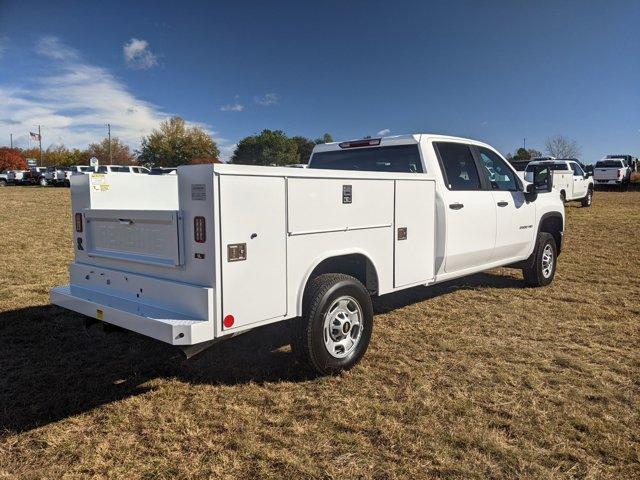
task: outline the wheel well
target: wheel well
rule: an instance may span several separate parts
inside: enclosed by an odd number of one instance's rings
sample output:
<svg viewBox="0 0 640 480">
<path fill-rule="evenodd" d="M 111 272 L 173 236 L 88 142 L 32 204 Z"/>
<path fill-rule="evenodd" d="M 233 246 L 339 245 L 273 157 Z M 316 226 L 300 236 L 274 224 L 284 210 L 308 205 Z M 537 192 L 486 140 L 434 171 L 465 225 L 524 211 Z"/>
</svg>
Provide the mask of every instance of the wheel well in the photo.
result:
<svg viewBox="0 0 640 480">
<path fill-rule="evenodd" d="M 562 243 L 563 221 L 561 216 L 557 215 L 550 215 L 543 218 L 540 224 L 539 231 L 549 233 L 553 236 L 555 241 L 557 250 L 557 254 L 559 255 L 562 247 Z"/>
<path fill-rule="evenodd" d="M 362 254 L 346 254 L 325 259 L 316 266 L 308 278 L 307 282 L 320 275 L 328 273 L 343 273 L 354 277 L 360 281 L 367 289 L 372 294 L 378 292 L 378 278 L 376 270 L 373 264 L 369 258 Z"/>
</svg>

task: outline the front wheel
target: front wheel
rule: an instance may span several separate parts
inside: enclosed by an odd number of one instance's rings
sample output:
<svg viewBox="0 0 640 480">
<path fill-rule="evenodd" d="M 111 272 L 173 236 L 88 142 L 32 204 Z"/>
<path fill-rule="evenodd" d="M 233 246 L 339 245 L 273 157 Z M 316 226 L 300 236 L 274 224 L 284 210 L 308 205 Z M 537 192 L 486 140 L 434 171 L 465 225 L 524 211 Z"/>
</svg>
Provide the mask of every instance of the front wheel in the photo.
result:
<svg viewBox="0 0 640 480">
<path fill-rule="evenodd" d="M 593 189 L 589 188 L 586 195 L 581 201 L 581 206 L 584 207 L 589 207 L 592 205 L 593 197 Z"/>
<path fill-rule="evenodd" d="M 47 186 L 47 184 L 48 184 L 46 179 L 45 178 L 41 178 L 39 182 L 40 185 L 43 186 Z"/>
<path fill-rule="evenodd" d="M 373 325 L 373 309 L 370 296 L 365 287 L 356 278 L 342 274 L 325 274 L 314 278 L 306 288 L 303 303 L 303 317 L 293 320 L 291 346 L 296 358 L 305 361 L 318 373 L 322 375 L 334 374 L 352 367 L 358 363 L 365 353 L 370 341 Z"/>
<path fill-rule="evenodd" d="M 550 233 L 544 232 L 539 232 L 536 242 L 536 246 L 523 271 L 524 278 L 527 285 L 534 287 L 546 286 L 552 282 L 555 275 L 557 260 L 557 250 L 554 237 Z"/>
</svg>

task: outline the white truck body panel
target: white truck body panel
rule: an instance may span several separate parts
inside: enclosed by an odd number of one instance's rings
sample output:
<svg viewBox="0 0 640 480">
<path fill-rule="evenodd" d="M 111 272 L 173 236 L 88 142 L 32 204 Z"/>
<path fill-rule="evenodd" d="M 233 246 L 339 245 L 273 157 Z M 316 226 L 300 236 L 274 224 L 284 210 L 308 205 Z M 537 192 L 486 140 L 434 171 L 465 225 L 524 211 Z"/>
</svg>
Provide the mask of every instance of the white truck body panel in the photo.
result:
<svg viewBox="0 0 640 480">
<path fill-rule="evenodd" d="M 463 142 L 470 148 L 492 149 L 483 142 L 424 134 L 382 138 L 381 146 L 416 145 L 423 173 L 386 172 L 287 168 L 216 164 L 179 167 L 177 175 L 107 175 L 95 173 L 71 176 L 75 260 L 70 267 L 70 284 L 51 290 L 52 303 L 175 345 L 192 345 L 233 335 L 264 324 L 301 316 L 304 287 L 315 269 L 327 260 L 352 254 L 367 261 L 367 287 L 381 295 L 415 285 L 427 285 L 527 259 L 533 251 L 539 223 L 546 214 L 558 215 L 564 224 L 564 211 L 557 195 L 539 194 L 536 201 L 527 201 L 521 186 L 513 191 L 458 191 L 447 188 L 433 144 Z M 317 145 L 315 152 L 341 151 L 338 144 Z M 196 237 L 196 223 L 205 225 L 205 236 Z M 464 204 L 464 208 L 451 208 L 456 203 Z M 233 315 L 232 325 L 224 320 Z"/>
</svg>

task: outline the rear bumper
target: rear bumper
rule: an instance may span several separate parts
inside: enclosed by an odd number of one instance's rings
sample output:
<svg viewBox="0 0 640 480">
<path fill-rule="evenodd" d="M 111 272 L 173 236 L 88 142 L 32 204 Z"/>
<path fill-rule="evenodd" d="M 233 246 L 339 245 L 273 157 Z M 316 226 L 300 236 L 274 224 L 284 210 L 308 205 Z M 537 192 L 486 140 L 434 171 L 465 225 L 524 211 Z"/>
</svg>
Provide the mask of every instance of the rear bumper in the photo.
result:
<svg viewBox="0 0 640 480">
<path fill-rule="evenodd" d="M 141 334 L 174 345 L 192 345 L 212 340 L 215 336 L 212 311 L 213 289 L 103 269 L 76 264 L 70 266 L 72 284 L 55 287 L 50 292 L 51 303 L 79 313 Z"/>
<path fill-rule="evenodd" d="M 602 180 L 595 179 L 595 184 L 599 185 L 614 184 L 620 184 L 624 182 L 624 179 L 620 180 L 621 179 L 614 179 L 606 180 L 602 179 Z"/>
</svg>

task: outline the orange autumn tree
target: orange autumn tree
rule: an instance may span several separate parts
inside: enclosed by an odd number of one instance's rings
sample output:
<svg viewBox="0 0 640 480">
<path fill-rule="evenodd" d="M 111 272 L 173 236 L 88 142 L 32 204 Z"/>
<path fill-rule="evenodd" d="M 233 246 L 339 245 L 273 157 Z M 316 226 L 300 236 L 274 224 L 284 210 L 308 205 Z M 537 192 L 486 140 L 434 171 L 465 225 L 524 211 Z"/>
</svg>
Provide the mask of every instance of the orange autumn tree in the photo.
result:
<svg viewBox="0 0 640 480">
<path fill-rule="evenodd" d="M 6 147 L 0 147 L 0 172 L 7 170 L 27 170 L 28 168 L 25 157 L 23 155 L 18 149 L 13 149 Z"/>
</svg>

